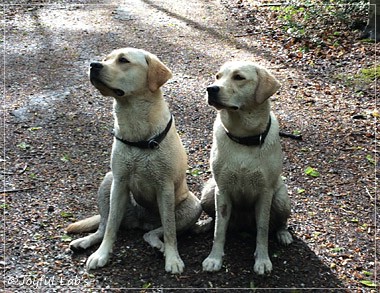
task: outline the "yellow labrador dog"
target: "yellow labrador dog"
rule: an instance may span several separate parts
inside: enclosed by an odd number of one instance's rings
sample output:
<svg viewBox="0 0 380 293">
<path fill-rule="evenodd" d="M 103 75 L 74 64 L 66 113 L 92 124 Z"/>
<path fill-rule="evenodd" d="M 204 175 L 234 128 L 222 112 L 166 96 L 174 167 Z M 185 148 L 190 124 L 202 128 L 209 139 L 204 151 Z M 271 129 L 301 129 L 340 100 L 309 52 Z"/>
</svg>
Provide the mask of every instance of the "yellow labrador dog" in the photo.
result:
<svg viewBox="0 0 380 293">
<path fill-rule="evenodd" d="M 114 137 L 111 159 L 111 172 L 106 175 L 99 189 L 98 196 L 99 215 L 74 223 L 67 228 L 67 232 L 81 232 L 99 226 L 97 232 L 69 243 L 72 249 L 84 249 L 101 241 L 100 247 L 88 259 L 86 265 L 87 269 L 95 269 L 104 266 L 109 259 L 111 250 L 121 223 L 128 228 L 135 227 L 153 230 L 146 233 L 143 238 L 152 246 L 161 250 L 165 256 L 165 270 L 174 274 L 181 273 L 185 266 L 179 255 L 177 248 L 176 231 L 183 231 L 192 227 L 202 212 L 200 201 L 189 190 L 186 182 L 187 156 L 175 128 L 174 121 L 160 89 L 172 76 L 171 72 L 156 56 L 141 49 L 126 48 L 113 51 L 101 62 L 95 62 L 90 64 L 90 81 L 103 95 L 114 98 Z M 163 241 L 159 240 L 163 236 Z"/>
<path fill-rule="evenodd" d="M 251 62 L 235 61 L 223 65 L 217 74 L 215 83 L 207 88 L 208 98 L 208 103 L 217 109 L 218 113 L 213 130 L 213 143 L 210 162 L 213 176 L 205 186 L 203 191 L 201 200 L 203 209 L 211 215 L 215 215 L 215 223 L 214 240 L 211 252 L 203 263 L 203 271 L 216 271 L 221 269 L 226 233 L 228 225 L 240 228 L 248 227 L 253 230 L 255 225 L 257 234 L 254 271 L 260 275 L 272 271 L 272 266 L 268 253 L 268 234 L 270 226 L 275 230 L 280 243 L 287 245 L 292 242 L 292 237 L 287 228 L 287 220 L 290 215 L 290 201 L 287 193 L 287 189 L 281 177 L 282 167 L 282 153 L 279 138 L 279 126 L 275 116 L 270 111 L 270 103 L 268 98 L 276 92 L 280 86 L 279 82 L 265 69 Z"/>
</svg>

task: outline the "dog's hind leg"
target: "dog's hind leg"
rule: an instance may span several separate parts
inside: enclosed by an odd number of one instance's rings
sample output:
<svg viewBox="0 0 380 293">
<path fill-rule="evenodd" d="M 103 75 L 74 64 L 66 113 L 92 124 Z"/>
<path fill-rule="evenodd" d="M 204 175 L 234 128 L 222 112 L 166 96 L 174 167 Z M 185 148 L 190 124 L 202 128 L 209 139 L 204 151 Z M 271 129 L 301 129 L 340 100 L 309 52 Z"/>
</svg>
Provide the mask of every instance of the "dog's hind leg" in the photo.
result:
<svg viewBox="0 0 380 293">
<path fill-rule="evenodd" d="M 291 210 L 290 198 L 289 198 L 286 186 L 282 180 L 282 178 L 279 178 L 278 187 L 273 197 L 271 209 L 271 226 L 276 233 L 276 236 L 279 243 L 283 245 L 289 245 L 293 240 L 291 235 L 287 228 L 287 221 L 290 216 Z"/>
<path fill-rule="evenodd" d="M 73 241 L 69 244 L 70 249 L 74 251 L 86 249 L 92 246 L 101 242 L 103 238 L 104 235 L 107 218 L 101 216 L 99 226 L 96 232 L 85 237 L 77 239 Z"/>
<path fill-rule="evenodd" d="M 189 191 L 188 193 L 188 197 L 183 201 L 176 207 L 175 215 L 176 219 L 176 232 L 182 232 L 188 230 L 194 226 L 199 218 L 202 212 L 202 208 L 201 204 L 199 200 L 193 193 Z"/>
<path fill-rule="evenodd" d="M 94 233 L 82 238 L 77 239 L 71 242 L 69 246 L 72 251 L 83 250 L 96 244 L 100 243 L 103 238 L 104 232 L 102 234 L 99 230 Z"/>
<path fill-rule="evenodd" d="M 152 230 L 148 232 L 143 235 L 143 239 L 151 246 L 159 250 L 163 253 L 164 253 L 164 244 L 160 238 L 162 238 L 164 233 L 163 234 L 163 229 L 164 228 L 160 227 L 159 228 Z"/>
<path fill-rule="evenodd" d="M 200 219 L 191 227 L 191 231 L 197 234 L 206 232 L 213 228 L 214 224 L 215 214 L 215 190 L 216 184 L 214 179 L 210 178 L 203 187 L 202 191 L 200 204 L 201 204 L 202 209 L 209 217 L 205 219 Z"/>
</svg>

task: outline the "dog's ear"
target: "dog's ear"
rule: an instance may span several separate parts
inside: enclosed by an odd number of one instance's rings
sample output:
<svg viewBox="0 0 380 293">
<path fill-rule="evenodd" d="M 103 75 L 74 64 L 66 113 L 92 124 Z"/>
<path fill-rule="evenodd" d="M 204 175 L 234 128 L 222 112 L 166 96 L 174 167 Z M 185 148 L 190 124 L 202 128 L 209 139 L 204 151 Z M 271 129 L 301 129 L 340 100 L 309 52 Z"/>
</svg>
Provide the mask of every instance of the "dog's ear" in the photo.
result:
<svg viewBox="0 0 380 293">
<path fill-rule="evenodd" d="M 278 80 L 270 73 L 264 68 L 260 67 L 257 67 L 256 70 L 257 70 L 258 78 L 258 85 L 255 92 L 255 99 L 258 104 L 262 103 L 276 92 L 280 87 L 281 86 Z"/>
<path fill-rule="evenodd" d="M 148 64 L 148 72 L 147 76 L 148 82 L 148 87 L 151 92 L 155 92 L 172 77 L 172 74 L 169 68 L 164 65 L 155 55 L 151 54 L 147 54 L 146 56 L 146 60 Z"/>
</svg>

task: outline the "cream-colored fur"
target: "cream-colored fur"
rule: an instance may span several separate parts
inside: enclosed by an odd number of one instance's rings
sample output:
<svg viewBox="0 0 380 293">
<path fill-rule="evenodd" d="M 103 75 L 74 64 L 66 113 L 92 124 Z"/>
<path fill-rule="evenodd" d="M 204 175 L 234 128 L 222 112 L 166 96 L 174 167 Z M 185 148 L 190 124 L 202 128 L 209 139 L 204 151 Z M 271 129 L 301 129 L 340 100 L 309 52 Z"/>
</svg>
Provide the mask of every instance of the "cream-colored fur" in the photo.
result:
<svg viewBox="0 0 380 293">
<path fill-rule="evenodd" d="M 202 206 L 206 212 L 215 217 L 214 243 L 210 255 L 203 261 L 203 270 L 208 271 L 216 271 L 221 268 L 224 251 L 225 236 L 229 223 L 236 228 L 243 227 L 253 230 L 250 226 L 256 225 L 257 236 L 254 271 L 259 275 L 272 271 L 272 265 L 268 253 L 268 234 L 270 226 L 276 230 L 278 240 L 285 245 L 292 243 L 292 235 L 287 231 L 286 223 L 290 213 L 290 202 L 285 185 L 281 177 L 282 167 L 282 153 L 279 138 L 279 127 L 275 116 L 270 111 L 270 103 L 268 98 L 276 92 L 280 86 L 279 82 L 265 69 L 252 62 L 245 61 L 229 62 L 222 66 L 216 77 L 214 84 L 207 88 L 208 94 L 208 103 L 216 108 L 218 112 L 213 131 L 213 143 L 210 161 L 213 176 L 205 186 L 201 198 Z M 269 117 L 271 117 L 271 126 L 264 143 L 260 146 L 248 146 L 240 144 L 232 140 L 227 136 L 226 131 L 237 137 L 246 137 L 258 135 L 264 132 L 268 126 Z"/>
<path fill-rule="evenodd" d="M 167 135 L 160 144 L 158 149 L 143 149 L 125 144 L 114 138 L 111 159 L 111 172 L 106 175 L 99 189 L 98 196 L 98 204 L 100 215 L 83 220 L 68 227 L 68 232 L 79 232 L 99 224 L 98 230 L 93 234 L 69 243 L 72 249 L 84 249 L 101 241 L 100 247 L 87 259 L 87 269 L 95 269 L 104 266 L 108 261 L 120 224 L 127 228 L 138 227 L 145 229 L 154 229 L 144 234 L 144 239 L 152 246 L 161 250 L 165 256 L 165 271 L 173 273 L 182 273 L 184 266 L 177 249 L 176 232 L 188 229 L 194 225 L 201 213 L 201 206 L 199 201 L 189 190 L 186 182 L 187 156 L 173 123 Z M 90 78 L 93 85 L 105 96 L 114 97 L 114 130 L 117 137 L 134 142 L 147 140 L 163 132 L 172 116 L 159 88 L 172 76 L 169 69 L 154 55 L 143 50 L 131 48 L 114 50 L 101 62 L 91 63 Z M 163 241 L 159 240 L 163 236 Z"/>
</svg>

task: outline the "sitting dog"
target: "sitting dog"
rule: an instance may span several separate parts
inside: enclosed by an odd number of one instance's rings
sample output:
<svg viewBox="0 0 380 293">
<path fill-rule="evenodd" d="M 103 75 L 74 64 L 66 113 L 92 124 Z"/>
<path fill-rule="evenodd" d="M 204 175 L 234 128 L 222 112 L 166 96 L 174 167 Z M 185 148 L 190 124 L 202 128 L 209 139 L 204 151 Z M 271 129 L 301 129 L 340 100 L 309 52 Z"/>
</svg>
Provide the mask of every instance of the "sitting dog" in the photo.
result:
<svg viewBox="0 0 380 293">
<path fill-rule="evenodd" d="M 280 86 L 279 82 L 265 69 L 251 62 L 237 61 L 224 64 L 217 74 L 215 83 L 207 88 L 208 104 L 214 107 L 219 111 L 213 129 L 213 142 L 210 161 L 212 176 L 206 184 L 202 192 L 201 202 L 204 210 L 210 215 L 215 217 L 214 241 L 211 252 L 203 263 L 203 271 L 216 271 L 221 268 L 227 227 L 242 228 L 254 229 L 255 225 L 257 233 L 254 271 L 260 275 L 272 271 L 272 265 L 268 253 L 268 235 L 270 227 L 274 230 L 280 243 L 287 245 L 292 242 L 292 237 L 287 228 L 287 220 L 290 215 L 290 201 L 287 193 L 287 189 L 281 177 L 282 167 L 282 153 L 279 138 L 279 126 L 275 116 L 270 110 L 270 103 L 268 98 L 276 92 Z"/>
<path fill-rule="evenodd" d="M 90 63 L 90 82 L 105 96 L 114 97 L 114 138 L 111 159 L 111 172 L 106 175 L 99 189 L 98 196 L 98 206 L 100 214 L 70 225 L 67 229 L 70 233 L 87 231 L 99 227 L 94 234 L 72 241 L 69 246 L 73 249 L 85 249 L 101 241 L 100 247 L 88 259 L 86 265 L 87 269 L 95 269 L 104 266 L 109 259 L 111 250 L 121 223 L 127 228 L 139 228 L 151 230 L 144 235 L 144 239 L 152 246 L 165 253 L 165 270 L 174 274 L 181 273 L 185 266 L 179 255 L 177 248 L 176 231 L 183 231 L 193 227 L 202 212 L 200 201 L 189 191 L 186 180 L 187 156 L 175 128 L 174 121 L 160 89 L 172 76 L 171 71 L 154 55 L 141 49 L 126 48 L 113 51 L 101 62 Z M 163 241 L 159 240 L 163 236 Z"/>
</svg>

